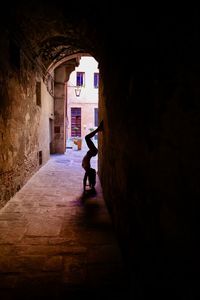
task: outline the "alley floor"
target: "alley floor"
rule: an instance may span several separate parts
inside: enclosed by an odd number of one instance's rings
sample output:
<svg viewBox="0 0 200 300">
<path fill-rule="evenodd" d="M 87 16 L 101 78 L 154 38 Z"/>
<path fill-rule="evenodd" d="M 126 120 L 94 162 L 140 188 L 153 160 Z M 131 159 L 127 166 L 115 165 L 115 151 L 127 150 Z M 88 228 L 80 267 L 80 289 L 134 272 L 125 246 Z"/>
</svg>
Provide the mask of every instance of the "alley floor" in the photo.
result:
<svg viewBox="0 0 200 300">
<path fill-rule="evenodd" d="M 68 148 L 64 155 L 52 155 L 50 159 L 0 211 L 0 299 L 45 299 L 50 296 L 54 299 L 81 299 L 85 297 L 89 299 L 110 299 L 118 296 L 122 299 L 126 299 L 126 279 L 120 252 L 110 217 L 103 198 L 100 183 L 97 177 L 96 194 L 84 198 L 82 192 L 82 182 L 84 171 L 81 166 L 81 161 L 85 150 L 77 151 Z M 97 161 L 93 160 L 92 164 L 96 168 Z"/>
</svg>

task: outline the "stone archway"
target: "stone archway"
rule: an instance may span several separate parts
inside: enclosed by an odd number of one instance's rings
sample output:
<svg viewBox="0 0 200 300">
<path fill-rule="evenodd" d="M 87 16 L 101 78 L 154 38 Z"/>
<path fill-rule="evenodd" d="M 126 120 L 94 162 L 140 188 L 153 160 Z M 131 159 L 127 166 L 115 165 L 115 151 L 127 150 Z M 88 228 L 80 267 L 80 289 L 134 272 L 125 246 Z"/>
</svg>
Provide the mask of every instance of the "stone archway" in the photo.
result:
<svg viewBox="0 0 200 300">
<path fill-rule="evenodd" d="M 54 71 L 54 125 L 54 129 L 53 148 L 53 152 L 58 153 L 64 153 L 66 148 L 66 102 L 65 83 L 68 79 L 70 74 L 75 68 L 77 64 L 77 60 L 75 57 L 74 59 L 68 60 L 57 67 Z"/>
<path fill-rule="evenodd" d="M 68 56 L 61 60 L 51 65 L 48 69 L 47 74 L 53 74 L 54 81 L 53 79 L 54 85 L 54 129 L 52 147 L 52 153 L 65 153 L 66 145 L 66 124 L 67 96 L 66 92 L 65 85 L 68 80 L 71 73 L 79 64 L 81 56 L 91 56 L 87 53 L 79 53 Z"/>
</svg>

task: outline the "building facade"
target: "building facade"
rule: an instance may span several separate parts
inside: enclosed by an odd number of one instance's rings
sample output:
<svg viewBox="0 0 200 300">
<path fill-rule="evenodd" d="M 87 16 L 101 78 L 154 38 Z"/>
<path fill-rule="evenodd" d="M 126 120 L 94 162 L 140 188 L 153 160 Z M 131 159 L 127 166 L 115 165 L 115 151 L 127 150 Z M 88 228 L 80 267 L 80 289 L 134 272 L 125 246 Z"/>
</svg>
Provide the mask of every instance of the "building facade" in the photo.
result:
<svg viewBox="0 0 200 300">
<path fill-rule="evenodd" d="M 98 63 L 93 57 L 89 56 L 81 56 L 79 66 L 71 73 L 68 82 L 66 83 L 67 113 L 66 124 L 67 142 L 75 137 L 83 138 L 85 135 L 98 126 L 98 96 L 99 78 L 99 74 Z"/>
</svg>

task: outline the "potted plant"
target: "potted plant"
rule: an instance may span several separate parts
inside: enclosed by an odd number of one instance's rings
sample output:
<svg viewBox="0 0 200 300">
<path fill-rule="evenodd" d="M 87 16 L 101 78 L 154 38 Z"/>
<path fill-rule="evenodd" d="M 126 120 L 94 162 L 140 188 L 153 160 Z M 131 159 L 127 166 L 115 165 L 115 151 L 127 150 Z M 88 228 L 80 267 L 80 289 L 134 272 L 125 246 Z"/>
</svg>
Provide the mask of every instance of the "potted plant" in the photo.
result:
<svg viewBox="0 0 200 300">
<path fill-rule="evenodd" d="M 82 138 L 78 136 L 77 137 L 77 133 L 79 129 L 78 127 L 73 127 L 73 128 L 76 133 L 76 137 L 73 138 L 73 141 L 76 146 L 77 144 L 77 150 L 81 150 L 82 144 Z"/>
</svg>

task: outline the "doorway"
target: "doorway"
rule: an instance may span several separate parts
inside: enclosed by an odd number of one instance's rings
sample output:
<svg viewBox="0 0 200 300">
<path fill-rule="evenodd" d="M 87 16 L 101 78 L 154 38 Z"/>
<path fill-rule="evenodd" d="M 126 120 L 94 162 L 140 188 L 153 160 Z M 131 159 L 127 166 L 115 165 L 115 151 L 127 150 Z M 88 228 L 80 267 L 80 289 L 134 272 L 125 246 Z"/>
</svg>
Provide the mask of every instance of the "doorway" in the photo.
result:
<svg viewBox="0 0 200 300">
<path fill-rule="evenodd" d="M 71 137 L 81 137 L 81 108 L 74 107 L 72 108 L 71 109 Z"/>
</svg>

